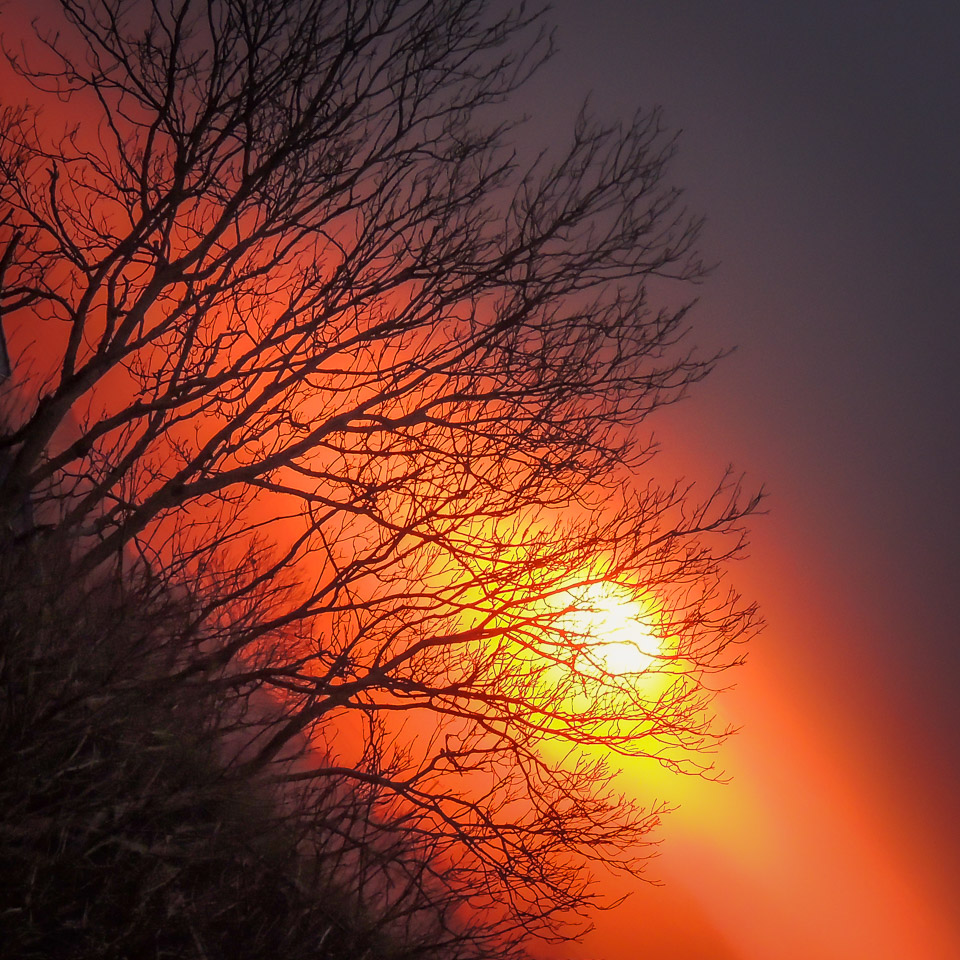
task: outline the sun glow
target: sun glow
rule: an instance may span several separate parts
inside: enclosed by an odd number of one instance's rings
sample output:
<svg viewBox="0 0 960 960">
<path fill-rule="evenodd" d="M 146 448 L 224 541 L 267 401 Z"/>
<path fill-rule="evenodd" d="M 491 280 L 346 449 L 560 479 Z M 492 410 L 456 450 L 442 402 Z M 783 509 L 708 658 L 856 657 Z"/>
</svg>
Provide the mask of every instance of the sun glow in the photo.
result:
<svg viewBox="0 0 960 960">
<path fill-rule="evenodd" d="M 561 618 L 558 626 L 584 638 L 588 644 L 585 653 L 588 661 L 605 672 L 614 675 L 646 672 L 661 654 L 661 642 L 651 625 L 651 611 L 629 596 L 624 588 L 607 582 L 596 582 L 567 591 L 566 599 L 576 608 Z"/>
</svg>

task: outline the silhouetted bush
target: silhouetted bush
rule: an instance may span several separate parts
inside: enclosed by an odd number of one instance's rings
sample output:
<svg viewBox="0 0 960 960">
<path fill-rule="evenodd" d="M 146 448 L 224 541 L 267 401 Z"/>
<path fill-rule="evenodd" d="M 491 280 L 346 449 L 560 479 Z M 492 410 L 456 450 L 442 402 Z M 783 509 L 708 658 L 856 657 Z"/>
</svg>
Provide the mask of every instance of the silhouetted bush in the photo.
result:
<svg viewBox="0 0 960 960">
<path fill-rule="evenodd" d="M 7 543 L 0 564 L 0 801 L 5 816 L 0 832 L 0 939 L 10 957 L 322 958 L 403 957 L 443 950 L 443 938 L 401 941 L 392 937 L 383 916 L 351 895 L 345 859 L 340 858 L 341 875 L 324 876 L 322 859 L 304 855 L 304 849 L 323 850 L 329 825 L 320 815 L 315 792 L 309 812 L 292 797 L 279 801 L 263 784 L 228 768 L 221 744 L 235 727 L 215 684 L 181 677 L 175 683 L 160 668 L 172 639 L 183 626 L 187 604 L 125 584 L 75 581 L 66 546 Z M 353 801 L 345 786 L 329 792 L 347 809 Z"/>
</svg>

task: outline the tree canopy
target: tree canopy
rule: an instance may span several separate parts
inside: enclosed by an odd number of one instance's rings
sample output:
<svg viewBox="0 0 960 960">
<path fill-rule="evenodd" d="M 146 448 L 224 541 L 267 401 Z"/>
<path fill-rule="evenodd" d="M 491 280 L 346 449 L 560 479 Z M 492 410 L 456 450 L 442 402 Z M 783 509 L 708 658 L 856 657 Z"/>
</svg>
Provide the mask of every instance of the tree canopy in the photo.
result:
<svg viewBox="0 0 960 960">
<path fill-rule="evenodd" d="M 696 249 L 700 225 L 666 177 L 675 142 L 656 109 L 607 126 L 582 110 L 567 145 L 526 156 L 512 96 L 552 51 L 541 12 L 474 0 L 59 0 L 61 23 L 38 25 L 33 39 L 6 36 L 7 57 L 33 90 L 26 101 L 4 103 L 0 131 L 0 308 L 14 370 L 9 425 L 1 437 L 0 507 L 11 530 L 27 497 L 37 521 L 21 538 L 70 542 L 77 576 L 133 584 L 143 597 L 177 597 L 185 612 L 156 643 L 168 653 L 162 682 L 221 692 L 239 706 L 226 762 L 304 796 L 352 783 L 368 804 L 345 834 L 417 837 L 418 884 L 490 923 L 500 937 L 561 936 L 592 901 L 591 861 L 639 869 L 643 840 L 658 815 L 617 794 L 614 776 L 618 753 L 697 767 L 697 751 L 718 736 L 708 710 L 713 674 L 736 661 L 757 615 L 724 581 L 725 562 L 743 546 L 742 520 L 758 503 L 731 473 L 704 496 L 682 481 L 657 482 L 647 418 L 709 373 L 716 359 L 687 344 L 691 288 L 705 273 Z M 615 670 L 604 649 L 622 642 L 597 627 L 614 598 L 653 640 L 644 660 Z"/>
</svg>

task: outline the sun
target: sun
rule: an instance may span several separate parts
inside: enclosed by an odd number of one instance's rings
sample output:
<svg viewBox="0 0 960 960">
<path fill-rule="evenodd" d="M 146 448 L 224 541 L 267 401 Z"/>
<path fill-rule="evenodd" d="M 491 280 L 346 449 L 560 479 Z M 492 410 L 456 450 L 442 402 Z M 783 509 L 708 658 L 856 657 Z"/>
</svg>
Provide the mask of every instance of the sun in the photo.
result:
<svg viewBox="0 0 960 960">
<path fill-rule="evenodd" d="M 568 590 L 566 596 L 576 608 L 561 618 L 559 626 L 590 641 L 587 652 L 587 659 L 605 672 L 614 675 L 641 673 L 647 671 L 661 653 L 661 643 L 650 623 L 652 614 L 639 602 L 631 598 L 626 589 L 615 584 L 600 581 Z"/>
</svg>

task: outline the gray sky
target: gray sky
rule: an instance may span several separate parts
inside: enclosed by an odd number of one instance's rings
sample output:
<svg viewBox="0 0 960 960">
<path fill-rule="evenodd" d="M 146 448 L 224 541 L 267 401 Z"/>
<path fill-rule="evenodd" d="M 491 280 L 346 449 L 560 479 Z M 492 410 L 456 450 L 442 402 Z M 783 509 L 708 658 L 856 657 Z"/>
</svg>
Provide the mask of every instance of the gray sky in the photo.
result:
<svg viewBox="0 0 960 960">
<path fill-rule="evenodd" d="M 742 701 L 732 701 L 747 727 L 730 755 L 733 766 L 761 756 L 764 719 L 756 704 L 772 696 L 798 725 L 805 714 L 829 767 L 890 839 L 875 850 L 900 872 L 919 871 L 946 907 L 960 888 L 960 835 L 954 814 L 960 766 L 960 506 L 958 257 L 960 246 L 960 6 L 946 3 L 708 0 L 558 0 L 554 12 L 561 52 L 529 95 L 543 137 L 557 135 L 587 89 L 602 116 L 628 115 L 638 105 L 663 104 L 669 122 L 684 129 L 674 173 L 694 209 L 707 215 L 706 251 L 721 266 L 703 288 L 694 337 L 705 344 L 739 344 L 738 352 L 684 405 L 660 420 L 667 463 L 709 479 L 731 461 L 770 487 L 770 515 L 756 522 L 752 556 L 734 576 L 763 603 L 770 626 L 739 681 Z M 734 938 L 733 957 L 762 956 L 763 943 Z M 865 912 L 892 910 L 879 893 Z M 816 778 L 794 785 L 818 793 Z"/>
</svg>

